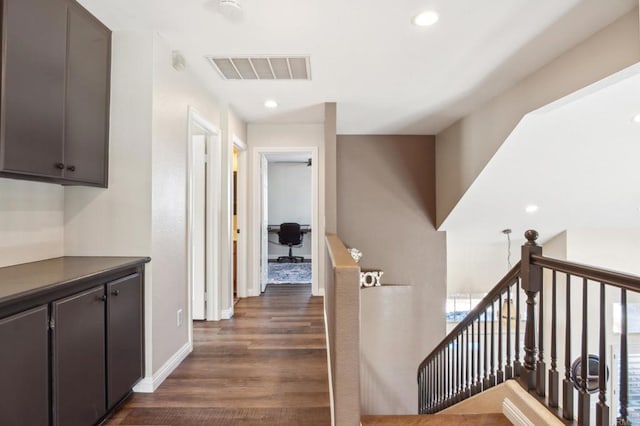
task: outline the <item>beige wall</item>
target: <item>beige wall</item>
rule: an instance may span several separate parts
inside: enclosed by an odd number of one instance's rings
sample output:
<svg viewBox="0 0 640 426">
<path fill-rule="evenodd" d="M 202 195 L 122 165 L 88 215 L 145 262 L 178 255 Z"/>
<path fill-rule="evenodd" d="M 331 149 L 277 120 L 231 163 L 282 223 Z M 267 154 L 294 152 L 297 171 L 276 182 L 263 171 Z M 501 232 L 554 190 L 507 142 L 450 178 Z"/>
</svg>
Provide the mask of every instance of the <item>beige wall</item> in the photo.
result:
<svg viewBox="0 0 640 426">
<path fill-rule="evenodd" d="M 336 103 L 324 103 L 324 113 L 325 163 L 325 225 L 327 233 L 337 233 L 337 207 L 336 156 L 336 142 L 337 112 Z"/>
<path fill-rule="evenodd" d="M 220 127 L 220 110 L 215 100 L 188 71 L 178 72 L 171 67 L 171 48 L 159 35 L 148 32 L 115 32 L 113 42 L 113 62 L 110 135 L 110 180 L 108 189 L 73 187 L 65 188 L 65 255 L 127 255 L 152 256 L 152 262 L 147 268 L 145 289 L 146 311 L 147 376 L 155 373 L 179 350 L 188 342 L 188 300 L 186 247 L 187 243 L 186 204 L 188 108 L 192 107 L 216 126 Z M 176 311 L 182 308 L 185 321 L 180 328 L 176 323 Z"/>
<path fill-rule="evenodd" d="M 62 256 L 64 251 L 64 190 L 62 186 L 54 184 L 31 182 L 0 178 L 0 267 Z"/>
<path fill-rule="evenodd" d="M 153 89 L 152 206 L 151 220 L 152 224 L 153 293 L 153 337 L 154 341 L 153 356 L 154 370 L 159 368 L 188 341 L 187 257 L 187 156 L 188 108 L 192 107 L 215 126 L 220 128 L 220 110 L 216 101 L 188 70 L 176 71 L 172 66 L 172 48 L 160 36 L 154 35 Z M 176 314 L 179 309 L 183 310 L 185 320 L 180 328 L 176 324 Z"/>
<path fill-rule="evenodd" d="M 458 121 L 437 135 L 436 152 L 437 176 L 437 225 L 441 224 L 524 115 L 561 97 L 571 93 L 626 67 L 640 61 L 640 38 L 638 34 L 638 11 L 634 10 L 562 55 L 469 115 Z"/>
<path fill-rule="evenodd" d="M 429 136 L 337 136 L 337 176 L 338 234 L 347 246 L 359 248 L 364 254 L 360 264 L 363 269 L 375 268 L 384 270 L 383 283 L 400 285 L 361 290 L 361 334 L 362 392 L 363 414 L 385 413 L 390 414 L 417 413 L 417 394 L 416 371 L 419 363 L 444 336 L 445 327 L 444 306 L 446 288 L 445 271 L 446 265 L 445 234 L 435 230 L 435 165 L 434 138 Z"/>
</svg>

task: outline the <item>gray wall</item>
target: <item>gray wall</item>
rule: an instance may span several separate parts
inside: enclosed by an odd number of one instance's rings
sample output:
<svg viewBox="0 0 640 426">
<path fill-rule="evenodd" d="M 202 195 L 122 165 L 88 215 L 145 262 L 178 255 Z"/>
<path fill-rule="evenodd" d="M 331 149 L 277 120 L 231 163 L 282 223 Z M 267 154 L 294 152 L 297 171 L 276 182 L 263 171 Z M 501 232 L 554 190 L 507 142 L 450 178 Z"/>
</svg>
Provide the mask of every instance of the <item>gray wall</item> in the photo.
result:
<svg viewBox="0 0 640 426">
<path fill-rule="evenodd" d="M 435 141 L 433 136 L 337 136 L 337 172 L 338 234 L 347 246 L 359 248 L 364 255 L 359 265 L 364 269 L 373 268 L 384 270 L 383 284 L 397 284 L 402 285 L 361 290 L 361 365 L 363 413 L 417 413 L 416 369 L 419 363 L 444 336 L 445 330 L 446 256 L 446 234 L 435 231 Z"/>
</svg>

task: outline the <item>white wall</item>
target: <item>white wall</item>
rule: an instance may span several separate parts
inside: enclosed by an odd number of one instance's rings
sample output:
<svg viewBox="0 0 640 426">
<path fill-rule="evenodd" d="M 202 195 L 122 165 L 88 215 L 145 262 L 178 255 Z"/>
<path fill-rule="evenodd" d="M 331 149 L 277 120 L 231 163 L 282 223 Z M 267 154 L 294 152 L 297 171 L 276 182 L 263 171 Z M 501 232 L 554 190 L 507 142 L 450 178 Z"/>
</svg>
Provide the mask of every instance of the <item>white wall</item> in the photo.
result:
<svg viewBox="0 0 640 426">
<path fill-rule="evenodd" d="M 508 261 L 508 242 L 506 236 L 500 241 L 500 230 L 496 230 L 496 241 L 484 243 L 465 232 L 450 231 L 446 233 L 447 243 L 447 295 L 471 293 L 475 294 L 489 292 L 509 270 Z M 523 232 L 516 236 L 512 232 L 511 253 L 511 266 L 521 259 L 521 246 L 524 241 Z"/>
<path fill-rule="evenodd" d="M 259 195 L 255 193 L 257 188 L 254 188 L 254 173 L 260 169 L 259 157 L 255 150 L 274 148 L 301 147 L 318 148 L 318 162 L 313 166 L 318 168 L 318 201 L 317 205 L 318 229 L 316 234 L 321 241 L 318 253 L 324 252 L 325 216 L 325 182 L 324 159 L 324 124 L 247 124 L 247 141 L 249 148 L 249 188 L 247 197 L 250 201 L 249 212 L 248 234 L 249 238 L 248 247 L 249 258 L 247 291 L 250 296 L 259 295 L 258 280 L 254 278 L 259 276 L 259 263 L 260 241 L 256 236 L 260 235 L 259 200 Z M 323 292 L 324 274 L 324 256 L 319 256 L 313 267 L 314 274 L 318 276 L 319 292 Z"/>
<path fill-rule="evenodd" d="M 270 162 L 268 166 L 268 220 L 269 224 L 277 225 L 286 222 L 294 222 L 307 225 L 311 224 L 311 168 L 301 163 L 286 163 Z M 277 244 L 278 239 L 277 234 L 270 234 L 270 240 L 274 242 L 269 244 L 269 259 L 288 254 L 288 247 Z M 293 254 L 303 256 L 307 258 L 311 258 L 311 234 L 304 234 L 302 247 L 294 248 Z"/>
<path fill-rule="evenodd" d="M 147 256 L 151 254 L 151 119 L 153 40 L 151 33 L 137 32 L 114 32 L 112 43 L 112 60 L 109 153 L 109 185 L 108 189 L 87 187 L 65 187 L 64 221 L 65 225 L 65 255 Z"/>
<path fill-rule="evenodd" d="M 64 252 L 64 190 L 62 186 L 54 184 L 31 182 L 0 178 L 0 267 L 62 256 Z"/>
</svg>

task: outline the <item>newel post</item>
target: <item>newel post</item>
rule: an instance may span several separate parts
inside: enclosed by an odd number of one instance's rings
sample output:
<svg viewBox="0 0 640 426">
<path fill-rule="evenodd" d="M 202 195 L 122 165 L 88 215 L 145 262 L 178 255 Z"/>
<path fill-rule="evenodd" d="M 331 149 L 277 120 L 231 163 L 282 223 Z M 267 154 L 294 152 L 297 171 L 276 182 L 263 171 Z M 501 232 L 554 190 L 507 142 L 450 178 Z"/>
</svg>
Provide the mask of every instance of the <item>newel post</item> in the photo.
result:
<svg viewBox="0 0 640 426">
<path fill-rule="evenodd" d="M 522 288 L 526 294 L 527 298 L 526 303 L 526 320 L 524 346 L 524 361 L 521 373 L 521 380 L 526 389 L 531 390 L 536 389 L 536 347 L 535 326 L 536 322 L 535 315 L 536 294 L 539 293 L 542 286 L 542 272 L 541 267 L 532 265 L 530 260 L 532 254 L 542 255 L 542 248 L 535 243 L 538 237 L 538 232 L 534 230 L 529 230 L 524 233 L 527 241 L 522 247 L 521 270 Z"/>
</svg>

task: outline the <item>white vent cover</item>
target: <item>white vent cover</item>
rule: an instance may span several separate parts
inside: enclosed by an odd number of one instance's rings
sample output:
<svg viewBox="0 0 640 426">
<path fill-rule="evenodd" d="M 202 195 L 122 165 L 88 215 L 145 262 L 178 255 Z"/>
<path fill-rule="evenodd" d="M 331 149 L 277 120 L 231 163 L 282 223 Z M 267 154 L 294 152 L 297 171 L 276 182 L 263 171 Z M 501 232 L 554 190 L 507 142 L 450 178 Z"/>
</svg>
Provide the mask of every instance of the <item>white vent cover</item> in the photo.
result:
<svg viewBox="0 0 640 426">
<path fill-rule="evenodd" d="M 310 61 L 308 56 L 271 56 L 265 57 L 255 56 L 241 57 L 237 56 L 231 57 L 224 57 L 208 56 L 207 58 L 212 65 L 220 74 L 225 80 L 310 80 Z"/>
</svg>

